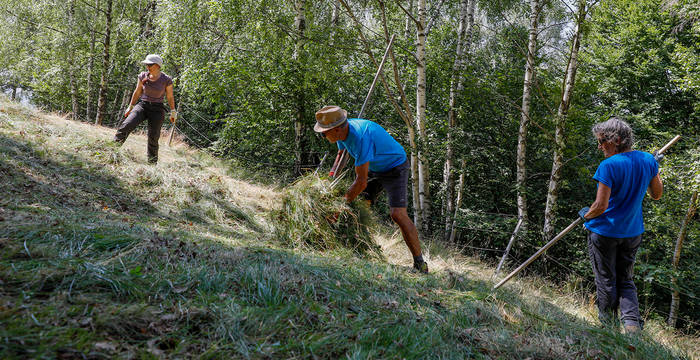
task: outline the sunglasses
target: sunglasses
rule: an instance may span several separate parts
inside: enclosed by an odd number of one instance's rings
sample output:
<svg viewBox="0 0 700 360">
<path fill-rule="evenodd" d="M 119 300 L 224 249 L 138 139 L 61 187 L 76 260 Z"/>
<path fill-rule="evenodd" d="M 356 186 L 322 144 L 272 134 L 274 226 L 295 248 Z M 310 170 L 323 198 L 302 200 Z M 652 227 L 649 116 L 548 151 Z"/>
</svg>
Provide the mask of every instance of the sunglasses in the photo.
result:
<svg viewBox="0 0 700 360">
<path fill-rule="evenodd" d="M 606 139 L 600 138 L 597 138 L 597 142 L 600 146 L 601 145 L 609 140 Z"/>
</svg>

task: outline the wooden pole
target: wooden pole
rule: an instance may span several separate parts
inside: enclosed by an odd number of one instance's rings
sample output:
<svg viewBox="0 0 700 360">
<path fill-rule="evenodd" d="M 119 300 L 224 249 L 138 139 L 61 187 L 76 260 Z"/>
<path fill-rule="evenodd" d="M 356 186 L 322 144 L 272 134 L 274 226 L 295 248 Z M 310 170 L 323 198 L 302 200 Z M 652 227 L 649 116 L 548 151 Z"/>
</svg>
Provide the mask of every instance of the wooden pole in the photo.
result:
<svg viewBox="0 0 700 360">
<path fill-rule="evenodd" d="M 395 38 L 395 33 L 390 39 L 390 40 L 385 51 L 385 53 L 376 73 L 370 88 L 361 108 L 360 112 L 358 113 L 357 118 L 361 118 L 367 104 L 374 89 L 378 79 L 380 75 Z M 333 177 L 337 177 L 344 167 L 349 159 L 349 157 L 346 150 L 343 150 L 341 156 L 339 160 L 336 169 L 332 172 L 334 173 Z"/>
</svg>

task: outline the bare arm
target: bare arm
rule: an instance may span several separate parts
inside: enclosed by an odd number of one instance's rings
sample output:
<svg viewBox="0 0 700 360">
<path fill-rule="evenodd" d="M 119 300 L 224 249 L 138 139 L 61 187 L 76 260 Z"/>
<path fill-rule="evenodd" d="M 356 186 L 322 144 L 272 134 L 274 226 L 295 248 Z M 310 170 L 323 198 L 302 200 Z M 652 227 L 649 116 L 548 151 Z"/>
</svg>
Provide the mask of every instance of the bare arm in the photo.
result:
<svg viewBox="0 0 700 360">
<path fill-rule="evenodd" d="M 173 85 L 171 84 L 167 86 L 166 87 L 166 96 L 170 109 L 171 109 L 170 118 L 171 123 L 174 123 L 177 117 L 177 112 L 175 109 L 175 105 L 173 91 Z"/>
<path fill-rule="evenodd" d="M 584 218 L 591 219 L 599 216 L 604 213 L 608 206 L 611 193 L 611 188 L 604 184 L 598 181 L 598 186 L 596 195 L 596 199 L 590 207 L 589 211 L 584 215 Z"/>
<path fill-rule="evenodd" d="M 660 199 L 663 193 L 663 184 L 661 180 L 659 175 L 657 174 L 651 181 L 647 191 L 652 199 L 656 200 Z"/>
<path fill-rule="evenodd" d="M 167 100 L 171 110 L 175 110 L 175 105 L 173 91 L 173 84 L 166 86 L 166 94 Z"/>
<path fill-rule="evenodd" d="M 369 167 L 369 162 L 365 162 L 367 163 L 355 167 L 356 175 L 356 179 L 350 187 L 345 195 L 346 201 L 351 202 L 367 187 Z"/>
<path fill-rule="evenodd" d="M 133 93 L 126 112 L 125 111 L 124 117 L 127 117 L 130 113 L 133 107 L 138 101 L 142 93 L 143 80 L 138 80 L 137 83 L 136 87 Z M 148 77 L 144 78 L 147 79 Z"/>
</svg>

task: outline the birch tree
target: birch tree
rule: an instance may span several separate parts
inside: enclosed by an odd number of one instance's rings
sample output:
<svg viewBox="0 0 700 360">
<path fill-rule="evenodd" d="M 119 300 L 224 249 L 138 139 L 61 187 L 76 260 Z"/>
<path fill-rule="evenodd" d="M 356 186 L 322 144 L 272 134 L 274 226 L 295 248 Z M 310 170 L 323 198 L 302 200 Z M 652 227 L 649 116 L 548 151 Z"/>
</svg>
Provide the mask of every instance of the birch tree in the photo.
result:
<svg viewBox="0 0 700 360">
<path fill-rule="evenodd" d="M 101 125 L 105 115 L 107 87 L 110 65 L 110 41 L 112 22 L 112 10 L 113 0 L 107 0 L 107 6 L 105 12 L 105 29 L 103 47 L 103 66 L 101 75 L 101 79 L 98 98 L 97 113 L 95 124 Z"/>
<path fill-rule="evenodd" d="M 88 58 L 87 73 L 86 88 L 87 86 L 86 97 L 86 118 L 88 122 L 92 117 L 92 89 L 93 87 L 92 82 L 94 67 L 96 40 L 97 25 L 93 24 L 92 30 L 90 33 L 90 50 Z M 99 16 L 100 8 L 100 0 L 95 0 L 95 17 Z"/>
<path fill-rule="evenodd" d="M 521 110 L 521 117 L 518 135 L 517 155 L 516 164 L 517 169 L 516 176 L 518 216 L 523 219 L 522 231 L 526 233 L 527 225 L 527 216 L 528 210 L 527 206 L 526 185 L 526 160 L 527 138 L 528 127 L 530 119 L 530 105 L 532 84 L 535 76 L 535 56 L 537 44 L 538 28 L 538 19 L 542 7 L 541 0 L 530 0 L 530 15 L 528 45 L 526 60 Z"/>
<path fill-rule="evenodd" d="M 667 324 L 672 327 L 675 327 L 677 321 L 679 305 L 680 305 L 680 294 L 678 288 L 678 279 L 675 274 L 678 268 L 683 245 L 687 232 L 688 226 L 695 214 L 697 207 L 698 191 L 694 191 L 692 195 L 686 216 L 682 223 L 676 243 L 672 263 L 673 274 L 671 279 L 673 288 Z"/>
<path fill-rule="evenodd" d="M 457 95 L 463 90 L 463 75 L 461 74 L 464 62 L 464 58 L 470 49 L 471 39 L 471 29 L 473 25 L 473 16 L 475 0 L 462 0 L 460 7 L 459 26 L 458 24 L 456 51 L 453 66 L 450 85 L 449 100 L 446 157 L 444 172 L 444 183 L 445 195 L 443 211 L 445 218 L 445 232 L 444 236 L 445 240 L 451 239 L 452 214 L 455 210 L 454 201 L 454 192 L 455 186 L 453 165 L 454 157 L 454 135 L 457 125 L 456 112 L 455 108 Z"/>
<path fill-rule="evenodd" d="M 304 124 L 304 93 L 303 86 L 304 82 L 302 64 L 301 66 L 303 49 L 304 33 L 306 25 L 305 10 L 306 4 L 306 0 L 295 0 L 295 7 L 296 14 L 295 18 L 294 27 L 296 34 L 296 40 L 294 52 L 292 58 L 297 70 L 297 93 L 295 94 L 296 100 L 296 112 L 294 121 L 295 137 L 295 174 L 300 176 L 302 171 L 301 167 L 305 162 L 305 154 L 307 150 L 306 141 L 306 128 Z"/>
<path fill-rule="evenodd" d="M 574 87 L 575 79 L 578 66 L 578 57 L 582 32 L 582 28 L 587 12 L 586 5 L 586 0 L 580 0 L 578 6 L 578 13 L 576 21 L 576 25 L 572 39 L 571 50 L 564 79 L 561 99 L 555 119 L 554 123 L 555 127 L 555 139 L 553 160 L 548 189 L 544 216 L 543 235 L 545 242 L 552 238 L 554 230 L 554 220 L 557 200 L 560 186 L 561 172 L 564 164 L 563 159 L 563 155 L 565 147 L 565 127 L 572 94 Z"/>
</svg>

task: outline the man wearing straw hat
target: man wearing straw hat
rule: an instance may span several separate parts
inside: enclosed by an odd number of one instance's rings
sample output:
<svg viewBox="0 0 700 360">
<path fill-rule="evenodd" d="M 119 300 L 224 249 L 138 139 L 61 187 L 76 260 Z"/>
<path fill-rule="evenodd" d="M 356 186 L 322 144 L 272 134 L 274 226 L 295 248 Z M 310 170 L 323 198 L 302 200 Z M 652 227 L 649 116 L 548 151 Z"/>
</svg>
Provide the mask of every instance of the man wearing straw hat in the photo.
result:
<svg viewBox="0 0 700 360">
<path fill-rule="evenodd" d="M 376 123 L 362 119 L 347 119 L 347 111 L 337 106 L 326 106 L 319 110 L 315 115 L 316 120 L 315 131 L 322 134 L 329 142 L 337 144 L 339 152 L 345 150 L 355 159 L 355 180 L 345 194 L 346 201 L 351 202 L 360 194 L 372 203 L 376 201 L 378 195 L 382 189 L 386 190 L 389 202 L 391 219 L 399 226 L 404 240 L 413 256 L 415 269 L 423 273 L 428 273 L 427 263 L 423 260 L 417 230 L 407 213 L 407 187 L 409 166 L 405 150 L 386 130 Z"/>
</svg>

